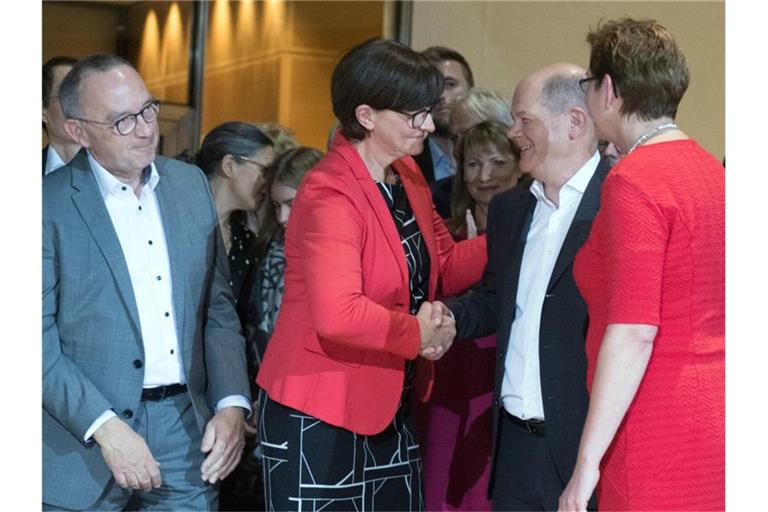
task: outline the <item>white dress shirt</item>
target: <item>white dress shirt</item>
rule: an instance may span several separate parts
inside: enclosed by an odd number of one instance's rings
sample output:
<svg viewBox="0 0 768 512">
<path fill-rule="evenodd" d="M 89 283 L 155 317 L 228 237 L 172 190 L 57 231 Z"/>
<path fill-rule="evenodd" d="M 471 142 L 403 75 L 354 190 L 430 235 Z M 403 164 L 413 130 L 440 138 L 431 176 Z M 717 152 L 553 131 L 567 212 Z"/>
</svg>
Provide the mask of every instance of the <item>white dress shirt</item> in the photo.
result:
<svg viewBox="0 0 768 512">
<path fill-rule="evenodd" d="M 144 182 L 138 198 L 130 186 L 120 181 L 100 165 L 89 152 L 89 161 L 121 246 L 128 269 L 139 317 L 144 353 L 144 376 L 143 387 L 148 388 L 186 382 L 176 327 L 170 262 L 162 220 L 154 191 L 160 178 L 154 163 L 150 165 L 149 176 L 143 176 Z M 250 411 L 250 403 L 245 396 L 228 396 L 217 402 L 217 409 L 232 405 L 239 406 Z M 111 411 L 107 411 L 91 425 L 86 434 L 86 441 L 98 427 L 115 414 Z"/>
<path fill-rule="evenodd" d="M 56 170 L 62 167 L 66 164 L 56 150 L 49 144 L 47 148 L 46 167 L 45 165 L 44 175 L 47 175 Z"/>
<path fill-rule="evenodd" d="M 567 181 L 559 191 L 559 208 L 545 196 L 543 184 L 536 180 L 532 183 L 530 190 L 537 200 L 523 253 L 516 299 L 515 319 L 511 327 L 501 392 L 503 407 L 509 413 L 522 419 L 545 419 L 542 399 L 539 360 L 539 346 L 541 314 L 547 288 L 564 240 L 570 227 L 585 190 L 599 163 L 599 153 L 596 152 L 591 159 Z"/>
</svg>

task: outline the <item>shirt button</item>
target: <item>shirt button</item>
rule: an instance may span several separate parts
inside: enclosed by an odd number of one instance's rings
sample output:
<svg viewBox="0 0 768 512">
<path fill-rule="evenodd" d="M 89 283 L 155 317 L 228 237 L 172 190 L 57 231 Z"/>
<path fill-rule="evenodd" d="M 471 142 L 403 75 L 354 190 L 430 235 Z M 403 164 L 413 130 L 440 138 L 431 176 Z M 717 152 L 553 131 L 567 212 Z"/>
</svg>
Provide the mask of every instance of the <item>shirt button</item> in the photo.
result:
<svg viewBox="0 0 768 512">
<path fill-rule="evenodd" d="M 172 349 L 170 350 L 170 354 L 174 355 L 173 354 L 175 353 L 174 349 Z"/>
<path fill-rule="evenodd" d="M 149 245 L 153 245 L 153 241 L 151 240 L 149 240 L 148 243 Z"/>
<path fill-rule="evenodd" d="M 157 277 L 156 275 L 156 280 L 159 281 L 162 279 L 160 275 L 158 275 Z"/>
<path fill-rule="evenodd" d="M 169 317 L 170 315 L 170 313 L 169 312 L 165 312 L 164 315 L 165 317 Z"/>
<path fill-rule="evenodd" d="M 122 412 L 122 416 L 127 419 L 129 419 L 133 417 L 133 411 L 129 409 L 127 409 Z"/>
<path fill-rule="evenodd" d="M 122 191 L 126 191 L 127 189 L 127 187 L 123 186 L 121 188 Z"/>
<path fill-rule="evenodd" d="M 139 206 L 138 209 L 140 211 L 142 211 L 142 206 Z"/>
<path fill-rule="evenodd" d="M 138 369 L 142 368 L 143 364 L 141 360 L 139 359 L 137 359 L 133 361 L 133 366 Z"/>
</svg>

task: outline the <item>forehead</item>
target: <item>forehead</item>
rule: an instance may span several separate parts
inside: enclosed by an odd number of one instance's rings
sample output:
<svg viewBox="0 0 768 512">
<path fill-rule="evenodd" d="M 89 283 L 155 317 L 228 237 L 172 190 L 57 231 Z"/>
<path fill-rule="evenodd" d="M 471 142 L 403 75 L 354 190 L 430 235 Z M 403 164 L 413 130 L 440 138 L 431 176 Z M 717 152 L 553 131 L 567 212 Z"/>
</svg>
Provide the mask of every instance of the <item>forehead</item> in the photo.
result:
<svg viewBox="0 0 768 512">
<path fill-rule="evenodd" d="M 440 63 L 438 67 L 442 74 L 444 78 L 453 78 L 458 80 L 462 82 L 466 82 L 464 75 L 463 69 L 460 63 L 454 60 L 445 60 Z"/>
<path fill-rule="evenodd" d="M 128 66 L 117 66 L 106 71 L 90 74 L 83 79 L 80 94 L 80 100 L 83 110 L 104 115 L 113 114 L 135 113 L 145 105 L 152 97 L 138 73 Z"/>
<path fill-rule="evenodd" d="M 517 87 L 513 96 L 511 110 L 512 115 L 519 116 L 522 114 L 539 115 L 541 114 L 543 107 L 541 100 L 541 87 L 535 82 L 526 80 Z"/>
</svg>

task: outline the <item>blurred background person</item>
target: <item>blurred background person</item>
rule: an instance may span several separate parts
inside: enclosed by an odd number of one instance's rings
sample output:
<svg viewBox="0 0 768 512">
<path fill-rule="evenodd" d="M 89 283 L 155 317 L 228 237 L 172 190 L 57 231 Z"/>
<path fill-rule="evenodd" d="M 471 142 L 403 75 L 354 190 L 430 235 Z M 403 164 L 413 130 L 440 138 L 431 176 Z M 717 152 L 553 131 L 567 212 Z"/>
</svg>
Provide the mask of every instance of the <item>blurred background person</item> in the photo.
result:
<svg viewBox="0 0 768 512">
<path fill-rule="evenodd" d="M 455 141 L 471 126 L 485 120 L 497 120 L 509 127 L 512 123 L 510 112 L 511 102 L 497 93 L 480 87 L 473 87 L 465 96 L 461 97 L 454 102 L 450 112 L 449 131 Z M 448 223 L 453 216 L 453 185 L 456 180 L 454 174 L 454 178 L 441 180 L 430 184 L 434 202 L 437 210 Z M 456 152 L 454 148 L 454 159 Z"/>
<path fill-rule="evenodd" d="M 497 120 L 508 127 L 512 125 L 512 119 L 510 113 L 511 101 L 497 92 L 480 87 L 473 87 L 467 95 L 457 100 L 451 109 L 449 125 L 449 132 L 456 140 L 471 126 L 485 120 Z"/>
<path fill-rule="evenodd" d="M 587 344 L 590 402 L 573 475 L 560 500 L 560 509 L 581 510 L 598 482 L 599 510 L 723 510 L 725 506 L 724 387 L 725 358 L 724 335 L 724 167 L 674 123 L 677 109 L 690 81 L 686 59 L 670 33 L 655 21 L 624 19 L 604 22 L 586 36 L 591 49 L 588 75 L 580 82 L 601 138 L 611 141 L 624 156 L 605 179 L 601 207 L 589 237 L 575 260 L 574 275 L 589 308 L 590 319 Z"/>
<path fill-rule="evenodd" d="M 43 129 L 46 135 L 47 144 L 42 153 L 42 173 L 46 175 L 60 168 L 72 160 L 81 147 L 66 132 L 64 128 L 65 119 L 59 101 L 59 88 L 64 78 L 78 60 L 64 55 L 49 59 L 42 67 L 42 115 Z"/>
<path fill-rule="evenodd" d="M 612 167 L 620 160 L 621 156 L 618 151 L 614 143 L 601 138 L 598 142 L 598 150 L 603 158 L 608 162 L 611 167 Z"/>
<path fill-rule="evenodd" d="M 243 320 L 247 354 L 249 379 L 254 400 L 258 397 L 258 389 L 255 383 L 255 378 L 269 338 L 273 330 L 283 296 L 285 263 L 284 246 L 284 231 L 287 224 L 292 202 L 301 181 L 306 172 L 322 158 L 322 152 L 308 147 L 295 147 L 284 152 L 265 170 L 268 207 L 266 217 L 260 227 L 259 243 L 253 256 L 255 262 L 245 284 L 248 300 L 239 304 L 238 313 Z M 261 452 L 256 435 L 256 420 L 259 415 L 253 415 L 246 424 L 246 443 L 240 464 L 228 478 L 222 490 L 221 510 L 265 510 Z M 252 410 L 258 410 L 258 403 L 254 401 Z"/>
<path fill-rule="evenodd" d="M 280 124 L 276 123 L 259 122 L 254 124 L 272 140 L 275 155 L 278 156 L 291 149 L 298 147 L 299 144 L 292 130 Z"/>
<path fill-rule="evenodd" d="M 478 281 L 485 261 L 485 236 L 455 244 L 441 219 L 434 213 L 427 185 L 411 156 L 423 150 L 425 137 L 435 129 L 430 110 L 438 101 L 444 85 L 440 73 L 422 56 L 401 43 L 374 38 L 347 51 L 333 71 L 331 90 L 333 109 L 341 127 L 328 154 L 305 176 L 296 196 L 285 235 L 285 290 L 278 318 L 256 381 L 261 388 L 259 434 L 264 453 L 266 507 L 275 510 L 298 510 L 308 506 L 338 510 L 423 510 L 420 451 L 408 403 L 412 387 L 422 399 L 428 397 L 433 369 L 430 360 L 441 356 L 456 335 L 451 317 L 431 318 L 431 303 L 438 291 L 457 293 Z"/>
<path fill-rule="evenodd" d="M 495 335 L 455 343 L 449 352 L 435 363 L 435 382 L 430 400 L 419 407 L 418 416 L 424 471 L 425 501 L 427 510 L 491 510 L 491 503 L 487 498 L 492 432 L 491 424 L 496 342 Z M 519 153 L 514 143 L 507 138 L 508 126 L 498 121 L 484 121 L 471 125 L 458 140 L 455 147 L 457 172 L 453 179 L 452 218 L 448 226 L 456 240 L 473 238 L 486 230 L 488 206 L 493 196 L 520 183 L 530 184 L 530 177 L 522 173 L 517 165 Z"/>
<path fill-rule="evenodd" d="M 236 301 L 239 306 L 244 281 L 254 261 L 253 256 L 258 239 L 257 234 L 266 212 L 264 169 L 272 163 L 275 155 L 272 140 L 253 124 L 234 121 L 218 125 L 206 135 L 196 156 L 196 164 L 208 175 L 218 214 L 219 224 L 229 260 L 231 284 Z"/>
</svg>

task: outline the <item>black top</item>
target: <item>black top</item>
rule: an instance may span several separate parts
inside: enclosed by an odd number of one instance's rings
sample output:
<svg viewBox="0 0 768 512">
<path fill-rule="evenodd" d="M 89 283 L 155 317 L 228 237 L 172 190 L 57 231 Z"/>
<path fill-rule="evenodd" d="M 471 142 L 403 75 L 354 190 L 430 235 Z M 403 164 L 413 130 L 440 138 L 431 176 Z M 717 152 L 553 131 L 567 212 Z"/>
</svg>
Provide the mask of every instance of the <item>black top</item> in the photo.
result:
<svg viewBox="0 0 768 512">
<path fill-rule="evenodd" d="M 430 260 L 428 252 L 403 186 L 399 181 L 394 184 L 388 184 L 381 182 L 376 183 L 387 204 L 392 215 L 401 240 L 409 272 L 409 282 L 410 300 L 409 309 L 411 314 L 416 314 L 422 303 L 427 299 L 429 282 Z M 413 361 L 407 360 L 405 368 L 405 389 L 409 389 L 412 379 Z"/>
<path fill-rule="evenodd" d="M 230 215 L 229 220 L 231 232 L 232 242 L 228 257 L 230 273 L 230 283 L 236 303 L 240 300 L 244 284 L 251 268 L 254 263 L 255 246 L 257 239 L 257 235 L 248 228 L 244 211 L 235 211 Z"/>
</svg>

